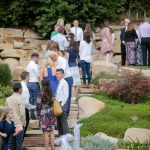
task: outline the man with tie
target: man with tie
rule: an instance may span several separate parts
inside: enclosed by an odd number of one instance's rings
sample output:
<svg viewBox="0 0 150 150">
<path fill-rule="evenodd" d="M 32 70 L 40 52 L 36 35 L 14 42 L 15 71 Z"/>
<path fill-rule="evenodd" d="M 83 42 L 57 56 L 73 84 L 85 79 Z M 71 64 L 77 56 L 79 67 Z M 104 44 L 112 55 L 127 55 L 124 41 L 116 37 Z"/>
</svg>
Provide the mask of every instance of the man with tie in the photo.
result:
<svg viewBox="0 0 150 150">
<path fill-rule="evenodd" d="M 74 27 L 71 28 L 71 32 L 73 33 L 75 37 L 75 41 L 77 41 L 79 46 L 80 43 L 83 39 L 83 30 L 79 27 L 79 23 L 78 20 L 74 20 L 74 24 L 73 22 L 74 26 Z"/>
<path fill-rule="evenodd" d="M 121 43 L 121 65 L 124 66 L 125 66 L 126 62 L 126 55 L 125 42 L 125 33 L 127 30 L 128 25 L 130 22 L 130 20 L 129 19 L 125 19 L 125 26 L 121 31 L 120 37 Z"/>
</svg>

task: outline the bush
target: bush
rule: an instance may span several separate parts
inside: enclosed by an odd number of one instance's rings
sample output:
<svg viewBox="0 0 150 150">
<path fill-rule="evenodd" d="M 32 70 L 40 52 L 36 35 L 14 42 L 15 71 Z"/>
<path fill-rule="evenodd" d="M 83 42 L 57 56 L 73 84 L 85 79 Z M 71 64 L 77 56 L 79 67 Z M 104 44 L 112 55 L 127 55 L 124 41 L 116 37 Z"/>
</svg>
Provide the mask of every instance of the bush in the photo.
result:
<svg viewBox="0 0 150 150">
<path fill-rule="evenodd" d="M 122 71 L 118 77 L 117 81 L 110 82 L 106 83 L 105 82 L 100 85 L 101 86 L 106 87 L 104 88 L 109 90 L 105 91 L 111 98 L 116 98 L 120 100 L 123 100 L 129 103 L 133 104 L 137 103 L 139 98 L 148 94 L 149 90 L 149 80 L 142 75 L 141 71 L 133 72 L 125 70 L 126 71 Z"/>
<path fill-rule="evenodd" d="M 9 86 L 11 83 L 12 78 L 11 71 L 8 65 L 6 64 L 0 63 L 0 85 L 3 86 Z"/>
<path fill-rule="evenodd" d="M 10 96 L 10 94 L 11 96 L 13 92 L 11 87 L 8 86 L 4 87 L 0 86 L 0 99 L 2 99 Z"/>
<path fill-rule="evenodd" d="M 81 147 L 85 150 L 115 150 L 116 149 L 114 144 L 110 143 L 110 141 L 106 140 L 93 136 L 89 136 L 85 138 L 81 144 Z"/>
</svg>

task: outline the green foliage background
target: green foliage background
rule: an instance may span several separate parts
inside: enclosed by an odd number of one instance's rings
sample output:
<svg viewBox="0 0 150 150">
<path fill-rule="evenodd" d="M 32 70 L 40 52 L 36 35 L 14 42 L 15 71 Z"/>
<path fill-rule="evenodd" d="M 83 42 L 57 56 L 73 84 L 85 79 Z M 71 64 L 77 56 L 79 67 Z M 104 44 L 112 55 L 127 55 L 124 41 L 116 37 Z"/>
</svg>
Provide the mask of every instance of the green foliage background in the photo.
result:
<svg viewBox="0 0 150 150">
<path fill-rule="evenodd" d="M 130 8 L 136 10 L 143 11 L 141 12 L 148 11 L 145 13 L 150 14 L 150 9 L 147 8 L 150 6 L 150 1 L 148 0 L 0 0 L 0 26 L 3 27 L 29 27 L 35 30 L 40 33 L 44 36 L 49 35 L 52 29 L 58 18 L 64 18 L 66 22 L 71 22 L 75 19 L 77 19 L 81 22 L 81 26 L 84 26 L 86 22 L 90 23 L 94 25 L 98 25 L 102 20 L 107 19 L 112 20 L 110 21 L 115 21 L 119 19 L 122 13 L 124 13 Z"/>
</svg>

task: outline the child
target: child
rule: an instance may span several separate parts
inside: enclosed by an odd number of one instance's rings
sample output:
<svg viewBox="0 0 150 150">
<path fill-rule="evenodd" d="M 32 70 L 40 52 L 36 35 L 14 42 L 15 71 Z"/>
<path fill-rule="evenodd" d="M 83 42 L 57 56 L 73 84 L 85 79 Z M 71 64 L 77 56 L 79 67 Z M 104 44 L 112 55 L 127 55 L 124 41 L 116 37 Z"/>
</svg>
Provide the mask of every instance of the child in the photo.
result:
<svg viewBox="0 0 150 150">
<path fill-rule="evenodd" d="M 54 150 L 54 140 L 55 138 L 53 130 L 55 129 L 55 118 L 52 112 L 53 98 L 53 96 L 52 91 L 50 87 L 50 83 L 49 80 L 43 80 L 41 84 L 42 84 L 42 91 L 41 95 L 38 99 L 37 104 L 37 112 L 39 119 L 40 129 L 42 129 L 44 133 L 45 143 L 45 150 L 48 150 L 49 144 L 49 135 L 50 133 L 51 146 L 51 150 Z"/>
<path fill-rule="evenodd" d="M 8 150 L 8 144 L 9 136 L 11 135 L 16 136 L 20 131 L 21 130 L 17 127 L 16 129 L 14 123 L 15 122 L 11 121 L 13 116 L 12 111 L 12 109 L 8 108 L 7 107 L 4 111 L 2 119 L 0 122 L 0 135 L 2 138 L 2 148 L 0 149 L 4 150 Z"/>
</svg>

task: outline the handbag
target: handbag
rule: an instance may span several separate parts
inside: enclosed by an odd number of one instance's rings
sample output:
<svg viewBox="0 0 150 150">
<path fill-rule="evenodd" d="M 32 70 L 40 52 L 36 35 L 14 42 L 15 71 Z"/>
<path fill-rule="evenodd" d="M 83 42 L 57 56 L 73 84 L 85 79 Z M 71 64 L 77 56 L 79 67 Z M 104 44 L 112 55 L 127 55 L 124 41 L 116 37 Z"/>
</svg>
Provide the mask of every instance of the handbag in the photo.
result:
<svg viewBox="0 0 150 150">
<path fill-rule="evenodd" d="M 60 117 L 58 116 L 62 115 L 63 111 L 61 106 L 60 103 L 56 100 L 55 99 L 52 106 L 53 110 L 53 115 L 56 117 Z"/>
</svg>

